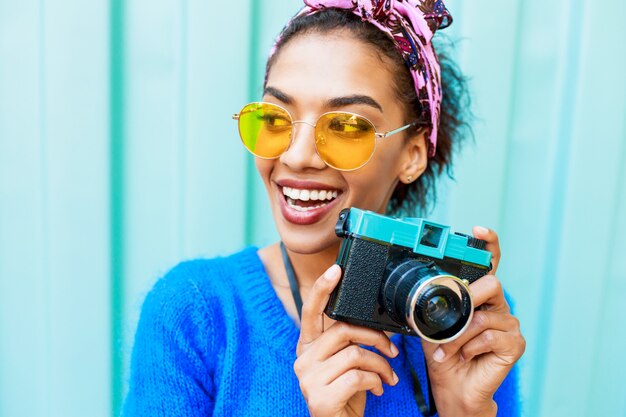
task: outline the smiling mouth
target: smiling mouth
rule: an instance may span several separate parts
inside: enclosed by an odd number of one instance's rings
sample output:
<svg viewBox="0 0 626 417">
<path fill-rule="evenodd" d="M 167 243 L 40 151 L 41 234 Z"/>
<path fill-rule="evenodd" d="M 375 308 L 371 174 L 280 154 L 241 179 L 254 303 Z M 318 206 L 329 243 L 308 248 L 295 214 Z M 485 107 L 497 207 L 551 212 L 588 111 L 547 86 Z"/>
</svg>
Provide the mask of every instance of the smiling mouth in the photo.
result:
<svg viewBox="0 0 626 417">
<path fill-rule="evenodd" d="M 283 186 L 282 189 L 287 205 L 291 208 L 297 211 L 304 212 L 314 210 L 323 207 L 327 205 L 336 199 L 340 192 L 336 190 L 312 189 L 300 189 Z"/>
</svg>

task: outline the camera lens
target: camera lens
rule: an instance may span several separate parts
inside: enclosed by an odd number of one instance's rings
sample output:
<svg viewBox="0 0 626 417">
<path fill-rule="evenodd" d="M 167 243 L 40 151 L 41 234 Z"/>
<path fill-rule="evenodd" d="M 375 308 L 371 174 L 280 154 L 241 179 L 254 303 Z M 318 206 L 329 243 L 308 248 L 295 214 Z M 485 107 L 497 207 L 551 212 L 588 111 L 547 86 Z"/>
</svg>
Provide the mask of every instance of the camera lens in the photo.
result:
<svg viewBox="0 0 626 417">
<path fill-rule="evenodd" d="M 406 325 L 422 338 L 435 343 L 441 343 L 453 340 L 463 332 L 471 319 L 473 312 L 473 304 L 467 285 L 458 278 L 445 272 L 432 262 L 423 262 L 419 260 L 413 259 L 397 265 L 388 265 L 387 274 L 382 293 L 383 297 L 382 303 L 390 316 L 399 323 Z"/>
<path fill-rule="evenodd" d="M 437 332 L 441 332 L 451 328 L 462 319 L 461 310 L 461 301 L 459 297 L 453 290 L 448 287 L 440 285 L 434 285 L 430 287 L 419 296 L 416 307 L 413 313 L 415 322 L 422 322 L 432 330 Z"/>
</svg>

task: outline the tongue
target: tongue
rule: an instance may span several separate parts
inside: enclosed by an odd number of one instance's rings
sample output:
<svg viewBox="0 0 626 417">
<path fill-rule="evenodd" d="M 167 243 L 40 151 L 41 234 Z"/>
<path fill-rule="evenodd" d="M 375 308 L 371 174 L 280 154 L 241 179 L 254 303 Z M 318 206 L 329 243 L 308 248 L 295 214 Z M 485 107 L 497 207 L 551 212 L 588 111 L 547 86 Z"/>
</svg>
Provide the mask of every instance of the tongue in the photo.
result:
<svg viewBox="0 0 626 417">
<path fill-rule="evenodd" d="M 296 199 L 297 200 L 291 199 L 289 199 L 291 203 L 304 208 L 319 206 L 326 204 L 333 200 L 314 200 L 304 201 Z"/>
</svg>

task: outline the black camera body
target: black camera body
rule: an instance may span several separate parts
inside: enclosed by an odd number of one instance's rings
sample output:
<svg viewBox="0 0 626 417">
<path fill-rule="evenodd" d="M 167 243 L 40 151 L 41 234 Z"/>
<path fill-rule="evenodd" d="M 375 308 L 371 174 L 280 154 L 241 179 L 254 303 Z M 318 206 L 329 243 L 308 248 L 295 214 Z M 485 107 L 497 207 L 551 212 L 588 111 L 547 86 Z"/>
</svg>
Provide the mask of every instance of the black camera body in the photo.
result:
<svg viewBox="0 0 626 417">
<path fill-rule="evenodd" d="M 484 250 L 484 241 L 466 235 L 450 233 L 449 227 L 423 219 L 395 219 L 371 212 L 352 208 L 341 211 L 336 227 L 336 234 L 343 239 L 337 261 L 342 269 L 342 278 L 332 293 L 325 314 L 334 319 L 380 330 L 418 336 L 437 343 L 443 343 L 458 337 L 465 329 L 471 320 L 474 308 L 468 285 L 490 271 L 491 253 Z"/>
</svg>

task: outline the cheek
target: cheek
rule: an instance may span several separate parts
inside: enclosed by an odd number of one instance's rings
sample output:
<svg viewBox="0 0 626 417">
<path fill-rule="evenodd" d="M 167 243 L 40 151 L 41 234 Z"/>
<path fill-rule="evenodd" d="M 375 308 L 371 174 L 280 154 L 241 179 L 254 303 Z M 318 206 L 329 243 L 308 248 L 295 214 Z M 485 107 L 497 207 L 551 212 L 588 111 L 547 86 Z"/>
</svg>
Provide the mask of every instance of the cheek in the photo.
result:
<svg viewBox="0 0 626 417">
<path fill-rule="evenodd" d="M 271 175 L 275 160 L 268 160 L 259 158 L 255 158 L 255 164 L 258 172 L 261 178 L 267 187 L 269 180 Z"/>
<path fill-rule="evenodd" d="M 346 179 L 349 185 L 352 196 L 358 203 L 367 206 L 368 209 L 378 211 L 382 208 L 386 207 L 386 202 L 395 187 L 397 176 L 391 169 L 384 170 L 380 165 L 376 166 L 372 165 L 371 169 L 366 172 L 355 173 L 350 176 L 346 175 Z"/>
<path fill-rule="evenodd" d="M 366 204 L 372 209 L 377 210 L 384 209 L 388 200 L 392 193 L 396 185 L 401 168 L 401 152 L 396 143 L 395 146 L 380 146 L 368 164 L 359 170 L 350 173 L 346 173 L 345 177 L 355 195 L 353 196 L 358 200 Z"/>
<path fill-rule="evenodd" d="M 374 198 L 378 199 L 388 194 L 390 188 L 393 188 L 395 183 L 396 177 L 388 172 L 376 172 L 372 171 L 367 175 L 355 176 L 354 180 L 349 181 L 350 187 L 355 191 L 357 191 L 366 198 Z"/>
</svg>

